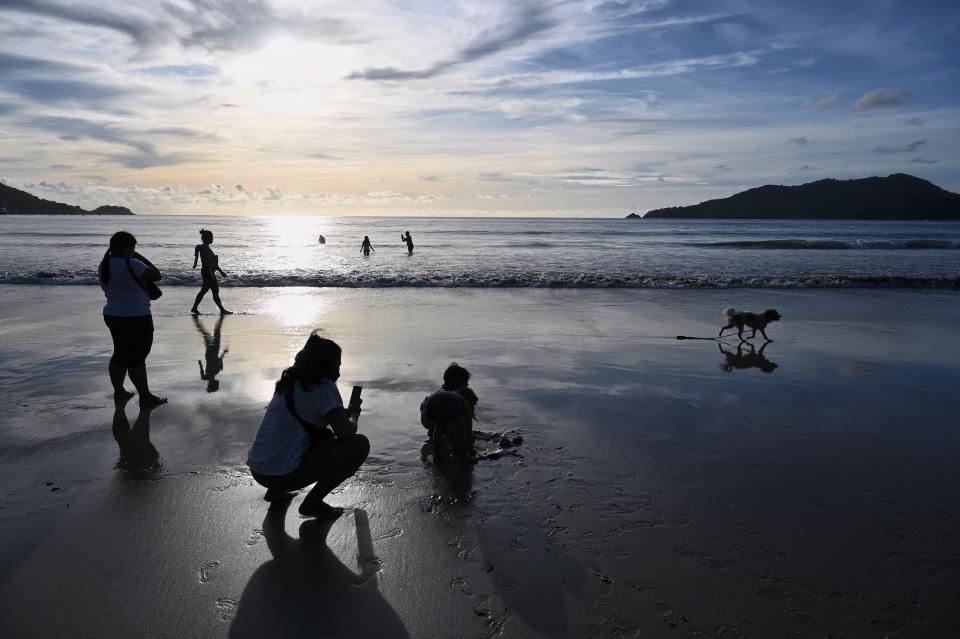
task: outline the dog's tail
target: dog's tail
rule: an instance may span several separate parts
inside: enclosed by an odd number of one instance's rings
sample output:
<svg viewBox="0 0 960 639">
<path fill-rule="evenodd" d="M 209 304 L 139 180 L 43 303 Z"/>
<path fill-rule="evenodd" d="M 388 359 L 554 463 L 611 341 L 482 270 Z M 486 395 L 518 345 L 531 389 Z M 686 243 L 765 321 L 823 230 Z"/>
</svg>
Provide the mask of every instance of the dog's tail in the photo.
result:
<svg viewBox="0 0 960 639">
<path fill-rule="evenodd" d="M 727 320 L 729 320 L 734 316 L 736 312 L 734 308 L 728 308 L 723 311 L 723 313 Z"/>
</svg>

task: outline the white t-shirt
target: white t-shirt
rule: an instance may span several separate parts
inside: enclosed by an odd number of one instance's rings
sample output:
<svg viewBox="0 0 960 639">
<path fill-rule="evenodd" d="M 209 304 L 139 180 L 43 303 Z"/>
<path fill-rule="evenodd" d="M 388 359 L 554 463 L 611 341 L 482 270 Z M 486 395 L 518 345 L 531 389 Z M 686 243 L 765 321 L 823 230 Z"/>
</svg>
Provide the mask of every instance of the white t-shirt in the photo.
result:
<svg viewBox="0 0 960 639">
<path fill-rule="evenodd" d="M 151 314 L 149 297 L 139 284 L 135 281 L 128 271 L 125 258 L 117 257 L 111 257 L 108 262 L 108 266 L 110 274 L 109 284 L 105 285 L 101 282 L 101 286 L 107 299 L 103 311 L 104 315 L 124 317 L 132 317 L 143 316 Z M 139 278 L 148 268 L 144 263 L 132 257 L 130 263 L 133 270 Z"/>
<path fill-rule="evenodd" d="M 288 410 L 283 394 L 275 394 L 271 400 L 248 455 L 247 464 L 252 471 L 262 475 L 277 476 L 289 474 L 297 468 L 305 451 L 309 448 L 311 441 L 304 427 Z M 319 427 L 329 426 L 325 415 L 335 408 L 343 407 L 342 399 L 336 384 L 329 380 L 324 380 L 304 391 L 299 382 L 295 384 L 293 395 L 294 406 L 299 416 L 304 420 Z"/>
</svg>

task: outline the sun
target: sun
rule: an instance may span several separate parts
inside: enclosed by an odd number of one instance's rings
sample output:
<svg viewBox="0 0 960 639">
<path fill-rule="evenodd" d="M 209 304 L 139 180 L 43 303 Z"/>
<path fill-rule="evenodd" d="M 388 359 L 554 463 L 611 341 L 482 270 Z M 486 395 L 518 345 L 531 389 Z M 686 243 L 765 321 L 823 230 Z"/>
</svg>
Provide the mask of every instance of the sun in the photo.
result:
<svg viewBox="0 0 960 639">
<path fill-rule="evenodd" d="M 257 51 L 238 57 L 227 66 L 228 74 L 242 84 L 259 85 L 268 82 L 273 88 L 286 89 L 306 89 L 341 81 L 353 68 L 354 56 L 349 46 L 305 41 L 288 37 L 278 37 Z"/>
</svg>

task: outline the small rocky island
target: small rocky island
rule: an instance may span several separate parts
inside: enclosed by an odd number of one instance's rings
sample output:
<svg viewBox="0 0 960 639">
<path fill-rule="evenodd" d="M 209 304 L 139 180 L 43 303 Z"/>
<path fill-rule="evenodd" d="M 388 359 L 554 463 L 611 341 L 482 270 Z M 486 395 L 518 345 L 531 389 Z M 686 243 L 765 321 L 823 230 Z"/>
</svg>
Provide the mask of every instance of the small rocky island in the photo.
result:
<svg viewBox="0 0 960 639">
<path fill-rule="evenodd" d="M 888 176 L 849 180 L 825 179 L 797 186 L 768 185 L 747 190 L 727 198 L 711 200 L 696 205 L 650 210 L 644 219 L 835 219 L 880 220 L 960 220 L 960 194 L 949 192 L 928 181 L 906 174 L 898 173 Z M 632 213 L 627 218 L 640 218 L 638 214 Z"/>
<path fill-rule="evenodd" d="M 84 209 L 78 206 L 55 202 L 40 198 L 24 191 L 0 183 L 0 215 L 35 214 L 60 215 L 135 215 L 132 211 L 126 207 L 113 205 L 104 205 L 90 211 Z"/>
</svg>

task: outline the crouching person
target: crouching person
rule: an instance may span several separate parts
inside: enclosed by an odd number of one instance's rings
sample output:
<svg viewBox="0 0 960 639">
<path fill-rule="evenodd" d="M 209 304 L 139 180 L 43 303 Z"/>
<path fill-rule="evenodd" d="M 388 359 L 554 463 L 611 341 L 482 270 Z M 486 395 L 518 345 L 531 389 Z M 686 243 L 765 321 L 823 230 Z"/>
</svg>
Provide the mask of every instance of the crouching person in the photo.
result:
<svg viewBox="0 0 960 639">
<path fill-rule="evenodd" d="M 474 408 L 477 402 L 477 396 L 468 385 L 470 374 L 467 370 L 454 362 L 447 369 L 444 374 L 444 382 L 442 388 L 424 399 L 420 407 L 422 424 L 427 430 L 434 449 L 434 461 L 439 462 L 450 455 L 457 461 L 472 463 L 476 461 L 473 448 L 473 432 Z"/>
<path fill-rule="evenodd" d="M 341 350 L 337 344 L 314 333 L 308 339 L 303 349 L 296 355 L 294 364 L 282 373 L 248 456 L 247 463 L 255 480 L 267 489 L 266 501 L 285 501 L 293 498 L 296 491 L 315 483 L 298 510 L 302 516 L 335 519 L 344 509 L 328 505 L 324 499 L 332 490 L 354 474 L 368 456 L 370 443 L 365 436 L 357 433 L 360 403 L 345 408 L 335 383 L 340 374 Z"/>
</svg>

